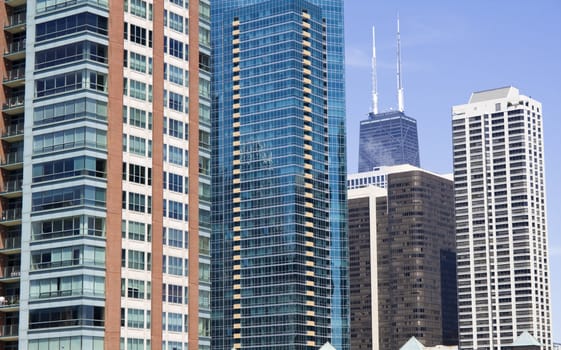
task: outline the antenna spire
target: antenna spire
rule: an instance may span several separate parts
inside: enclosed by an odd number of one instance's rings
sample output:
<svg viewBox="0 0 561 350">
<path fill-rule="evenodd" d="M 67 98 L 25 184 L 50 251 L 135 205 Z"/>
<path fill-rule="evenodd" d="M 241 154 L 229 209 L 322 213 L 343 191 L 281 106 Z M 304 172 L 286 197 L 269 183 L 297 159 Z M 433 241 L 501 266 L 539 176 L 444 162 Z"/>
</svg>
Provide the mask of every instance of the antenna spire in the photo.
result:
<svg viewBox="0 0 561 350">
<path fill-rule="evenodd" d="M 372 114 L 378 114 L 378 98 L 377 77 L 377 66 L 376 57 L 375 34 L 375 28 L 373 25 L 372 30 L 372 85 Z"/>
<path fill-rule="evenodd" d="M 397 19 L 397 77 L 398 99 L 398 111 L 403 112 L 404 110 L 404 98 L 402 82 L 401 67 L 401 59 L 400 36 L 400 28 L 399 13 Z"/>
</svg>

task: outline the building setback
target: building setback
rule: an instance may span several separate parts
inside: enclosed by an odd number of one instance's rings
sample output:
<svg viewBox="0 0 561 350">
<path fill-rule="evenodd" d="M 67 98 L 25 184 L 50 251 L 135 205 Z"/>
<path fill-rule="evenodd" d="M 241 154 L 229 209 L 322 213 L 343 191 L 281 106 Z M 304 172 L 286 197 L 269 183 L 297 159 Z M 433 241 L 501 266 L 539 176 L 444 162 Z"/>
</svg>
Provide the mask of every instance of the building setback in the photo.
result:
<svg viewBox="0 0 561 350">
<path fill-rule="evenodd" d="M 2 105 L 0 161 L 0 297 L 0 348 L 5 349 L 160 349 L 209 349 L 210 345 L 210 38 L 210 2 L 206 0 L 159 2 L 8 0 L 0 4 L 0 38 L 2 83 L 0 97 Z"/>
<path fill-rule="evenodd" d="M 343 2 L 330 0 L 246 1 L 213 1 L 213 67 L 214 79 L 213 132 L 212 289 L 212 348 L 218 350 L 243 349 L 316 349 L 328 341 L 337 349 L 348 350 L 348 293 L 346 221 L 344 98 L 342 20 Z"/>
<path fill-rule="evenodd" d="M 456 269 L 454 231 L 453 184 L 447 177 L 434 174 L 412 166 L 398 166 L 384 168 L 387 190 L 366 184 L 349 192 L 349 233 L 351 308 L 351 346 L 355 349 L 397 349 L 413 336 L 429 346 L 440 344 L 449 345 L 457 344 Z M 365 178 L 371 178 L 373 173 L 364 173 Z M 355 174 L 351 176 L 356 180 L 362 174 Z"/>
<path fill-rule="evenodd" d="M 548 265 L 546 215 L 542 108 L 538 101 L 520 94 L 516 88 L 506 87 L 473 93 L 468 104 L 454 106 L 452 118 L 453 134 L 456 223 L 458 259 L 458 286 L 460 349 L 506 349 L 520 333 L 526 331 L 541 344 L 541 349 L 552 349 L 550 295 Z"/>
</svg>

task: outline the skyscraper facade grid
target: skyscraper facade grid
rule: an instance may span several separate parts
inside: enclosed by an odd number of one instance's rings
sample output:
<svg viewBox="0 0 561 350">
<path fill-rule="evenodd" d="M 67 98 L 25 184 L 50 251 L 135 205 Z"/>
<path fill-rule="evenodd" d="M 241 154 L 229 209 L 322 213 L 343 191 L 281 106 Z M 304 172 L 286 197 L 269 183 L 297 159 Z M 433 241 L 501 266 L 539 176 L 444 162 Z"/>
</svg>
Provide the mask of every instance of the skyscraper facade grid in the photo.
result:
<svg viewBox="0 0 561 350">
<path fill-rule="evenodd" d="M 249 1 L 213 1 L 213 133 L 212 288 L 212 346 L 217 349 L 247 348 L 260 349 L 315 349 L 330 340 L 338 349 L 348 349 L 348 287 L 346 225 L 344 92 L 342 31 L 342 1 L 308 1 L 292 0 L 283 2 Z"/>
<path fill-rule="evenodd" d="M 210 144 L 210 4 L 209 0 L 193 1 L 9 0 L 0 2 L 0 41 L 2 82 L 0 96 L 2 104 L 0 162 L 0 297 L 0 349 L 162 349 L 209 349 L 210 343 Z"/>
<path fill-rule="evenodd" d="M 359 144 L 359 172 L 364 172 L 371 171 L 378 167 L 405 164 L 409 164 L 418 167 L 420 166 L 420 156 L 418 140 L 417 121 L 400 111 L 391 111 L 376 114 L 370 113 L 368 119 L 364 120 L 360 122 Z"/>
<path fill-rule="evenodd" d="M 545 175 L 542 107 L 538 101 L 520 94 L 516 88 L 507 87 L 472 93 L 469 103 L 453 107 L 452 123 L 453 133 L 458 279 L 459 324 L 460 349 L 502 349 L 507 347 L 525 330 L 541 343 L 541 349 L 552 349 L 552 340 L 545 191 Z"/>
</svg>

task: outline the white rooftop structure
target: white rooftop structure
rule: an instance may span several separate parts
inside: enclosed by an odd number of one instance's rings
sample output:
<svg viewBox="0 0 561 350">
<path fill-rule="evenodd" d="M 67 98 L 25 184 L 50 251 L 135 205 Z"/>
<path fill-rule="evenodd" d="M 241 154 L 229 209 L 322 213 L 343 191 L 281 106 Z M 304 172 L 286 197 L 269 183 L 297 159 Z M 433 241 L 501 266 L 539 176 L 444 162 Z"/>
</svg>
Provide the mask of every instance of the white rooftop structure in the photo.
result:
<svg viewBox="0 0 561 350">
<path fill-rule="evenodd" d="M 426 347 L 413 336 L 408 341 L 408 342 L 403 345 L 400 349 L 401 350 L 458 350 L 458 346 L 452 346 L 438 345 L 431 347 Z"/>
<path fill-rule="evenodd" d="M 525 331 L 520 334 L 512 344 L 513 347 L 517 347 L 536 346 L 541 346 L 541 344 L 531 335 L 526 331 Z"/>
<path fill-rule="evenodd" d="M 439 174 L 408 164 L 401 164 L 403 165 L 388 166 L 384 166 L 371 170 L 373 171 L 355 173 L 347 175 L 347 188 L 352 189 L 370 186 L 374 186 L 386 188 L 387 180 L 387 175 L 396 173 L 400 173 L 410 171 L 421 171 L 448 179 L 449 180 L 453 180 L 453 174 Z"/>
<path fill-rule="evenodd" d="M 322 350 L 336 350 L 336 348 L 332 346 L 329 342 L 327 342 L 319 349 Z"/>
</svg>

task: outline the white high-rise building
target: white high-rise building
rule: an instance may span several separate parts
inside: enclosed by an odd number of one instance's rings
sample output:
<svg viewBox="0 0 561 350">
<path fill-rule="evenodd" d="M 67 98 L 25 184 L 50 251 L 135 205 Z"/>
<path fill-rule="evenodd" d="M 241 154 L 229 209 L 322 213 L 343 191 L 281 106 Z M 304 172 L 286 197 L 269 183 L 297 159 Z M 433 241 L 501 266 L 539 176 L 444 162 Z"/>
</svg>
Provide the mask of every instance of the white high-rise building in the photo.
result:
<svg viewBox="0 0 561 350">
<path fill-rule="evenodd" d="M 459 329 L 460 349 L 505 349 L 522 331 L 527 331 L 541 343 L 543 349 L 552 349 L 550 296 L 547 240 L 542 110 L 540 102 L 519 94 L 517 88 L 505 87 L 473 93 L 468 104 L 453 106 L 453 136 L 458 273 Z"/>
</svg>

